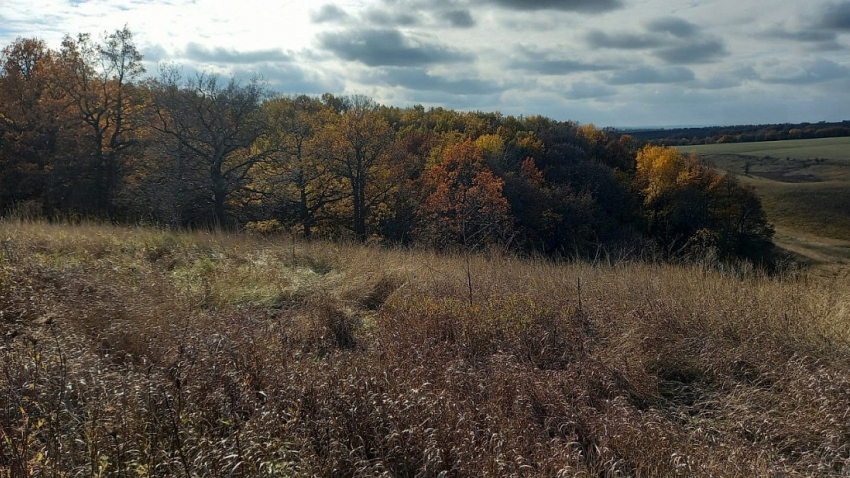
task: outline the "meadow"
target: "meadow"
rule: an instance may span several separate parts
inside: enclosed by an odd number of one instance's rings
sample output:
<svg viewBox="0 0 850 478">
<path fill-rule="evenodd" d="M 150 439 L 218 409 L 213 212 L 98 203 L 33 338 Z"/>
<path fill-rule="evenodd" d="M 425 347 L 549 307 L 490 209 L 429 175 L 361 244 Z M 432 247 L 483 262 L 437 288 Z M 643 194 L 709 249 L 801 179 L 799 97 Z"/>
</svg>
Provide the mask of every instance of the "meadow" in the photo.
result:
<svg viewBox="0 0 850 478">
<path fill-rule="evenodd" d="M 846 476 L 850 470 L 850 294 L 845 277 L 813 277 L 802 271 L 769 277 L 750 269 L 608 260 L 578 263 L 488 254 L 458 255 L 296 239 L 85 224 L 65 225 L 9 220 L 0 223 L 0 472 L 0 476 L 434 476 Z"/>
<path fill-rule="evenodd" d="M 682 152 L 695 152 L 701 155 L 720 155 L 733 154 L 757 157 L 772 157 L 784 159 L 788 158 L 798 160 L 824 159 L 845 162 L 850 162 L 850 155 L 847 150 L 850 146 L 850 137 L 836 137 L 834 138 L 823 138 L 759 142 L 727 143 L 678 147 Z"/>
<path fill-rule="evenodd" d="M 736 174 L 742 183 L 752 186 L 761 199 L 769 220 L 777 226 L 776 242 L 779 246 L 796 254 L 798 259 L 832 269 L 846 267 L 850 262 L 850 137 L 746 143 L 730 143 L 679 147 L 680 152 L 695 152 L 716 168 Z"/>
</svg>

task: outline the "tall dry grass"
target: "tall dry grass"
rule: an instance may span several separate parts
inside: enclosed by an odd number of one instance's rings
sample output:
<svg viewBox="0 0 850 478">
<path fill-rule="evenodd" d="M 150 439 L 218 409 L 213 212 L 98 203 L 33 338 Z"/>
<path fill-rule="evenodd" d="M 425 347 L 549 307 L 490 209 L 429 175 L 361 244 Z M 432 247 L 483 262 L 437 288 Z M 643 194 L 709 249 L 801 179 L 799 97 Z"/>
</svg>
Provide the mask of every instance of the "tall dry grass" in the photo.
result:
<svg viewBox="0 0 850 478">
<path fill-rule="evenodd" d="M 597 265 L 476 256 L 469 261 L 470 301 L 465 257 L 341 244 L 92 225 L 63 226 L 29 222 L 5 222 L 0 231 L 0 476 L 619 476 L 847 476 L 850 472 L 850 295 L 844 284 L 805 277 L 766 277 L 756 273 L 724 272 L 708 267 L 626 263 Z"/>
</svg>

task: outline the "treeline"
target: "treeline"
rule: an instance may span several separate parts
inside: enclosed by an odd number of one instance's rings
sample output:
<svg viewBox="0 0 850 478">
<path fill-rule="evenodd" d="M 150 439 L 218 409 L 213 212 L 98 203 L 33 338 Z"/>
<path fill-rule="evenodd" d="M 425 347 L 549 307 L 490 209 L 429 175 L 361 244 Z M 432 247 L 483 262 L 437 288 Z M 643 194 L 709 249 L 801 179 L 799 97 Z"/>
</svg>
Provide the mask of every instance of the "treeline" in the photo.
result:
<svg viewBox="0 0 850 478">
<path fill-rule="evenodd" d="M 20 39 L 3 49 L 0 82 L 0 213 L 23 209 L 48 217 L 100 217 L 116 222 L 149 222 L 166 225 L 239 227 L 261 232 L 285 230 L 309 237 L 317 235 L 447 247 L 489 247 L 564 255 L 595 255 L 601 252 L 642 253 L 648 249 L 667 256 L 701 255 L 769 261 L 773 231 L 753 191 L 671 149 L 643 145 L 631 136 L 537 116 L 515 117 L 492 113 L 380 106 L 364 96 L 271 96 L 259 80 L 243 82 L 204 75 L 186 78 L 171 68 L 156 79 L 147 79 L 130 32 L 124 28 L 97 41 L 86 35 L 66 39 L 56 51 L 36 39 Z"/>
<path fill-rule="evenodd" d="M 675 146 L 726 143 L 753 142 L 850 136 L 850 119 L 840 122 L 826 122 L 812 123 L 763 125 L 742 125 L 734 126 L 647 130 L 640 130 L 628 131 L 633 137 L 659 145 Z"/>
</svg>

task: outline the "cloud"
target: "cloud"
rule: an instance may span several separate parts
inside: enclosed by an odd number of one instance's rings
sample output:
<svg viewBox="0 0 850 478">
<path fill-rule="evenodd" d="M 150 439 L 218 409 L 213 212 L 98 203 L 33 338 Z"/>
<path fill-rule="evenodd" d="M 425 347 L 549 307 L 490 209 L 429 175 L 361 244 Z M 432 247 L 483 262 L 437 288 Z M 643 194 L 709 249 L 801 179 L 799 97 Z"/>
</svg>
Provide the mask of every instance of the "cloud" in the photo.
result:
<svg viewBox="0 0 850 478">
<path fill-rule="evenodd" d="M 525 60 L 517 60 L 510 63 L 512 68 L 530 71 L 542 75 L 566 75 L 574 73 L 611 70 L 615 68 L 609 65 L 588 63 L 574 60 L 531 59 Z"/>
<path fill-rule="evenodd" d="M 606 33 L 600 30 L 593 30 L 587 34 L 585 38 L 589 46 L 596 48 L 622 49 L 631 50 L 651 48 L 667 45 L 667 41 L 653 34 L 631 34 L 627 33 L 611 34 Z"/>
<path fill-rule="evenodd" d="M 668 63 L 677 64 L 693 64 L 710 62 L 716 60 L 725 53 L 725 48 L 722 42 L 718 40 L 708 40 L 692 43 L 686 43 L 678 46 L 661 48 L 655 51 L 654 55 Z"/>
<path fill-rule="evenodd" d="M 289 55 L 280 50 L 271 49 L 265 50 L 246 51 L 242 52 L 236 50 L 223 48 L 207 48 L 197 43 L 191 42 L 186 45 L 183 52 L 184 58 L 195 61 L 206 63 L 231 64 L 249 64 L 261 62 L 289 62 L 293 60 Z"/>
<path fill-rule="evenodd" d="M 819 26 L 835 30 L 850 32 L 850 2 L 844 2 L 840 3 L 832 4 L 824 8 L 819 22 Z"/>
<path fill-rule="evenodd" d="M 366 11 L 364 15 L 364 19 L 373 25 L 377 25 L 382 27 L 411 26 L 419 25 L 421 22 L 419 17 L 407 12 L 402 12 L 392 11 L 384 9 L 373 8 Z"/>
<path fill-rule="evenodd" d="M 778 63 L 778 62 L 764 66 L 760 75 L 761 80 L 767 83 L 799 85 L 804 84 L 812 84 L 819 83 L 846 78 L 850 73 L 850 68 L 823 58 L 818 58 L 804 63 L 788 64 Z"/>
<path fill-rule="evenodd" d="M 340 32 L 326 32 L 319 35 L 318 40 L 321 47 L 330 51 L 340 58 L 350 61 L 357 61 L 369 66 L 420 66 L 439 63 L 449 63 L 475 60 L 474 56 L 448 47 L 411 38 L 394 29 L 351 29 Z"/>
<path fill-rule="evenodd" d="M 566 48 L 541 49 L 527 45 L 521 45 L 517 48 L 517 52 L 507 64 L 509 68 L 528 71 L 541 75 L 566 75 L 575 73 L 603 71 L 616 69 L 616 67 L 607 64 L 587 62 L 568 58 L 563 58 L 562 53 Z"/>
<path fill-rule="evenodd" d="M 622 8 L 623 4 L 621 0 L 482 0 L 483 3 L 488 3 L 505 8 L 514 10 L 527 11 L 553 10 L 579 12 L 582 13 L 603 13 Z"/>
<path fill-rule="evenodd" d="M 589 99 L 610 97 L 615 94 L 617 90 L 608 86 L 597 84 L 579 82 L 581 83 L 574 83 L 566 94 L 566 97 L 573 99 Z"/>
<path fill-rule="evenodd" d="M 308 72 L 294 64 L 267 63 L 251 68 L 245 68 L 242 72 L 238 69 L 234 72 L 240 77 L 247 77 L 258 75 L 267 82 L 270 89 L 280 93 L 313 94 L 318 94 L 330 91 L 341 91 L 344 87 L 343 82 L 338 79 L 328 79 L 323 76 Z"/>
<path fill-rule="evenodd" d="M 607 83 L 611 85 L 657 84 L 683 83 L 693 81 L 695 78 L 693 71 L 684 67 L 656 68 L 648 66 L 641 66 L 616 72 L 607 78 Z"/>
<path fill-rule="evenodd" d="M 761 36 L 765 38 L 804 43 L 808 49 L 814 49 L 818 51 L 829 51 L 840 50 L 844 48 L 838 41 L 838 33 L 850 32 L 850 2 L 835 4 L 829 4 L 818 10 L 815 15 L 805 16 L 791 20 L 792 27 L 786 26 L 786 22 L 782 22 L 762 31 Z"/>
<path fill-rule="evenodd" d="M 835 32 L 815 29 L 797 30 L 798 31 L 787 30 L 780 27 L 774 27 L 764 32 L 764 36 L 770 38 L 803 42 L 834 42 L 838 36 Z"/>
<path fill-rule="evenodd" d="M 348 13 L 337 5 L 329 4 L 325 4 L 318 10 L 310 13 L 310 18 L 313 23 L 341 23 L 345 22 L 351 18 Z"/>
<path fill-rule="evenodd" d="M 486 95 L 500 92 L 507 89 L 493 82 L 472 78 L 452 79 L 431 74 L 421 68 L 389 68 L 376 75 L 379 80 L 391 86 L 399 86 L 410 90 L 433 91 L 457 95 Z"/>
<path fill-rule="evenodd" d="M 454 28 L 471 28 L 477 24 L 470 10 L 461 3 L 455 0 L 410 0 L 403 2 L 395 0 L 381 0 L 352 14 L 333 4 L 325 4 L 319 10 L 311 12 L 310 16 L 313 23 L 357 24 L 363 27 L 371 26 L 377 28 L 420 27 L 440 28 L 448 26 Z"/>
<path fill-rule="evenodd" d="M 680 38 L 693 37 L 699 29 L 696 25 L 680 18 L 674 17 L 667 17 L 651 20 L 646 24 L 646 28 L 650 31 L 667 33 Z"/>
<path fill-rule="evenodd" d="M 594 48 L 618 49 L 623 50 L 649 50 L 653 55 L 669 64 L 695 64 L 712 62 L 721 58 L 725 52 L 725 46 L 722 40 L 700 34 L 699 28 L 692 23 L 676 18 L 671 17 L 648 22 L 645 26 L 646 33 L 609 33 L 599 30 L 592 30 L 585 37 L 587 44 Z"/>
<path fill-rule="evenodd" d="M 759 76 L 752 66 L 742 66 L 717 74 L 709 79 L 696 81 L 692 86 L 695 88 L 710 90 L 717 90 L 737 87 L 741 85 L 746 81 L 759 79 Z"/>
<path fill-rule="evenodd" d="M 157 63 L 163 61 L 169 57 L 165 49 L 160 45 L 150 45 L 139 49 L 144 61 L 153 63 Z"/>
<path fill-rule="evenodd" d="M 454 27 L 461 28 L 470 28 L 475 25 L 475 21 L 469 10 L 461 9 L 457 10 L 451 10 L 440 13 L 440 17 Z"/>
</svg>

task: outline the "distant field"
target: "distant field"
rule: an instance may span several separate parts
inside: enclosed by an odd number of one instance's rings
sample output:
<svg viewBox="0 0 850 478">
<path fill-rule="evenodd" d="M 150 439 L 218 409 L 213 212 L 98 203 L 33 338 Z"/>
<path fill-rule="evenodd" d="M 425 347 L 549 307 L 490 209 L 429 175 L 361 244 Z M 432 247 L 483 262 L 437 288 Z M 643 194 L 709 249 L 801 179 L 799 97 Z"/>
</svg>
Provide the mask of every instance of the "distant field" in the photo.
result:
<svg viewBox="0 0 850 478">
<path fill-rule="evenodd" d="M 846 162 L 850 163 L 850 137 L 841 137 L 837 138 L 825 138 L 779 141 L 744 143 L 731 143 L 678 147 L 681 152 L 695 152 L 702 155 L 725 155 L 729 154 L 750 156 L 798 159 L 814 159 L 818 158 Z"/>
<path fill-rule="evenodd" d="M 742 182 L 753 186 L 761 198 L 769 218 L 777 227 L 776 244 L 815 263 L 850 264 L 850 138 L 826 138 L 753 143 L 734 143 L 679 147 L 681 152 L 695 152 L 716 168 L 736 174 Z"/>
</svg>

